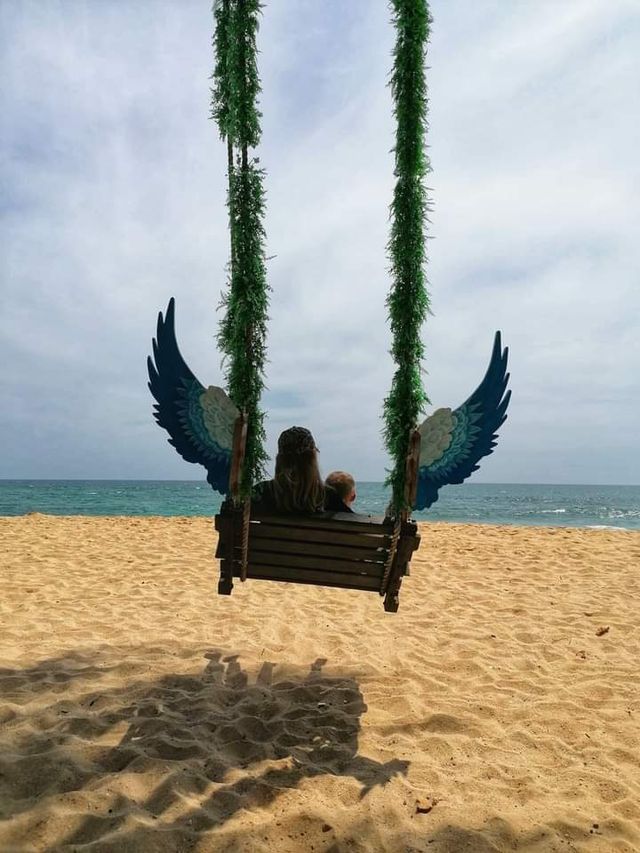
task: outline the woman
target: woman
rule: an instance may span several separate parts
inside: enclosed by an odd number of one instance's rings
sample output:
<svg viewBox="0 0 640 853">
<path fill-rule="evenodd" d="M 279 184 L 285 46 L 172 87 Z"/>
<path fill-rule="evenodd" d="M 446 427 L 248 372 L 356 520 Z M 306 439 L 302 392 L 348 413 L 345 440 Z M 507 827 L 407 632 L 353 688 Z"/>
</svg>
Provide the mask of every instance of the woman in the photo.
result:
<svg viewBox="0 0 640 853">
<path fill-rule="evenodd" d="M 279 437 L 274 479 L 258 484 L 252 504 L 254 509 L 268 512 L 287 513 L 310 513 L 319 512 L 325 509 L 339 511 L 341 502 L 335 490 L 329 486 L 325 486 L 320 475 L 317 456 L 318 450 L 311 432 L 306 428 L 294 426 L 284 431 Z"/>
</svg>

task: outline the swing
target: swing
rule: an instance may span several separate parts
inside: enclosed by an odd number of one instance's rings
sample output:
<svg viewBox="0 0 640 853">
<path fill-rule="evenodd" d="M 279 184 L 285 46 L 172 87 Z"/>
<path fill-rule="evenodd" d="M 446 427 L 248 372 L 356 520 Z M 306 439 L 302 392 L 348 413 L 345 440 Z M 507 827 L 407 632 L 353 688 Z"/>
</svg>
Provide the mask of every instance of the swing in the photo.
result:
<svg viewBox="0 0 640 853">
<path fill-rule="evenodd" d="M 231 594 L 234 578 L 282 581 L 376 592 L 384 597 L 384 609 L 389 612 L 397 611 L 399 603 L 398 595 L 403 576 L 408 573 L 411 555 L 418 547 L 420 540 L 416 524 L 401 513 L 398 518 L 366 516 L 353 513 L 325 512 L 307 516 L 285 515 L 251 511 L 249 501 L 239 503 L 226 499 L 214 520 L 219 536 L 215 557 L 221 560 L 218 593 L 227 595 Z M 236 425 L 232 455 L 230 490 L 232 494 L 236 491 L 246 438 L 246 421 L 241 415 Z M 419 434 L 415 431 L 407 461 L 407 501 L 413 503 L 417 483 Z"/>
<path fill-rule="evenodd" d="M 426 93 L 424 64 L 430 19 L 426 0 L 392 0 L 397 36 L 392 84 L 398 128 L 395 153 L 397 182 L 393 200 L 390 251 L 394 281 L 388 301 L 394 338 L 392 351 L 397 367 L 390 394 L 385 403 L 385 435 L 394 466 L 389 476 L 393 496 L 386 517 L 326 512 L 309 515 L 281 515 L 251 510 L 251 489 L 261 478 L 265 463 L 263 414 L 258 407 L 264 376 L 267 291 L 264 243 L 262 172 L 247 151 L 258 143 L 260 133 L 256 99 L 259 88 L 256 59 L 259 0 L 220 0 L 214 5 L 216 58 L 213 115 L 228 146 L 228 200 L 231 244 L 229 293 L 224 300 L 227 311 L 217 340 L 228 361 L 228 390 L 200 384 L 181 356 L 175 336 L 175 303 L 172 297 L 164 316 L 159 313 L 152 358 L 147 359 L 155 419 L 170 435 L 169 441 L 186 461 L 204 465 L 210 486 L 226 497 L 214 522 L 218 535 L 216 556 L 220 561 L 219 594 L 231 595 L 234 579 L 282 581 L 375 592 L 384 597 L 384 610 L 394 613 L 398 608 L 400 586 L 421 539 L 410 511 L 431 507 L 443 485 L 463 483 L 493 449 L 509 403 L 507 355 L 497 331 L 486 376 L 467 401 L 456 409 L 439 408 L 416 429 L 418 415 L 428 401 L 421 382 L 421 325 L 429 308 L 424 275 L 424 231 L 428 206 L 423 178 L 429 169 L 423 146 L 426 126 Z"/>
</svg>

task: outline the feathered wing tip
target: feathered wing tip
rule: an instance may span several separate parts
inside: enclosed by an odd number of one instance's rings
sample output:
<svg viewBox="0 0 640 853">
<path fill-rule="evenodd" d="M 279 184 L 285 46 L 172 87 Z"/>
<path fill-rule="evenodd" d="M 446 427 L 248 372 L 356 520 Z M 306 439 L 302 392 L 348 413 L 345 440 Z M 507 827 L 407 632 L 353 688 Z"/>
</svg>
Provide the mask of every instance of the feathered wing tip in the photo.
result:
<svg viewBox="0 0 640 853">
<path fill-rule="evenodd" d="M 186 461 L 203 465 L 207 471 L 207 483 L 224 495 L 228 494 L 234 422 L 239 413 L 222 389 L 214 387 L 205 389 L 186 364 L 179 350 L 175 334 L 175 299 L 171 297 L 165 315 L 158 314 L 156 337 L 152 340 L 153 356 L 147 358 L 149 381 L 148 386 L 155 400 L 154 416 L 158 424 L 169 433 L 169 441 Z"/>
<path fill-rule="evenodd" d="M 490 362 L 484 377 L 479 386 L 458 409 L 439 409 L 426 419 L 420 428 L 422 442 L 421 447 L 417 494 L 414 509 L 426 509 L 438 500 L 438 490 L 444 485 L 461 483 L 479 468 L 479 460 L 493 452 L 497 442 L 497 431 L 507 418 L 506 413 L 512 393 L 507 387 L 510 376 L 507 372 L 508 348 L 502 348 L 501 335 L 499 330 L 495 336 Z"/>
</svg>

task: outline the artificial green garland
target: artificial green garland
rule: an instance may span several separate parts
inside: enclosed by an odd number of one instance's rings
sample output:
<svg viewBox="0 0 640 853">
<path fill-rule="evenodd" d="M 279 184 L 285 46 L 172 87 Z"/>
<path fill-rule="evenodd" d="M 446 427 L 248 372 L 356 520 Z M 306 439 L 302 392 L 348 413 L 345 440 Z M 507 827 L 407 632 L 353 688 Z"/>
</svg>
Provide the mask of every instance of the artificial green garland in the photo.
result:
<svg viewBox="0 0 640 853">
<path fill-rule="evenodd" d="M 425 352 L 419 332 L 429 310 L 425 268 L 426 260 L 425 234 L 429 204 L 424 179 L 431 167 L 425 149 L 425 137 L 427 126 L 427 92 L 425 76 L 425 59 L 431 21 L 427 0 L 390 0 L 397 34 L 391 83 L 396 122 L 395 171 L 396 181 L 391 209 L 391 228 L 388 250 L 391 263 L 392 285 L 387 301 L 393 338 L 391 353 L 397 366 L 389 395 L 384 402 L 385 440 L 394 465 L 386 481 L 393 489 L 392 503 L 396 511 L 407 509 L 404 493 L 406 460 L 411 430 L 416 428 L 419 416 L 428 400 L 422 381 L 421 362 Z"/>
<path fill-rule="evenodd" d="M 243 497 L 249 495 L 252 484 L 262 478 L 267 457 L 264 448 L 264 414 L 258 406 L 264 385 L 268 296 L 264 243 L 264 173 L 247 154 L 260 140 L 260 114 L 256 106 L 260 88 L 256 57 L 256 38 L 260 5 L 258 0 L 218 0 L 214 8 L 216 62 L 213 76 L 212 113 L 228 146 L 228 204 L 231 240 L 229 287 L 223 301 L 226 311 L 217 339 L 225 361 L 229 396 L 248 417 L 248 441 L 241 487 Z M 393 281 L 387 301 L 393 338 L 391 353 L 397 366 L 389 395 L 384 402 L 385 440 L 394 464 L 386 482 L 392 486 L 395 510 L 405 509 L 405 464 L 410 433 L 428 401 L 422 382 L 421 362 L 425 352 L 419 333 L 429 310 L 425 268 L 425 230 L 429 205 L 424 179 L 430 168 L 424 145 L 427 126 L 427 98 L 424 63 L 431 20 L 426 0 L 390 0 L 397 35 L 391 84 L 396 122 L 395 170 L 396 182 L 391 209 L 392 225 L 388 247 Z"/>
<path fill-rule="evenodd" d="M 264 384 L 268 295 L 269 289 L 266 278 L 264 217 L 265 197 L 263 186 L 264 171 L 258 167 L 258 160 L 249 156 L 249 148 L 256 148 L 260 138 L 260 113 L 257 108 L 260 86 L 256 57 L 257 53 L 256 40 L 260 7 L 258 0 L 219 0 L 214 7 L 216 60 L 213 76 L 212 117 L 217 121 L 221 137 L 228 142 L 228 204 L 231 245 L 228 292 L 221 299 L 226 312 L 218 333 L 218 344 L 223 354 L 229 396 L 240 410 L 246 413 L 248 423 L 246 452 L 240 487 L 240 497 L 249 497 L 252 485 L 263 478 L 268 457 L 265 450 L 264 413 L 259 406 Z"/>
</svg>

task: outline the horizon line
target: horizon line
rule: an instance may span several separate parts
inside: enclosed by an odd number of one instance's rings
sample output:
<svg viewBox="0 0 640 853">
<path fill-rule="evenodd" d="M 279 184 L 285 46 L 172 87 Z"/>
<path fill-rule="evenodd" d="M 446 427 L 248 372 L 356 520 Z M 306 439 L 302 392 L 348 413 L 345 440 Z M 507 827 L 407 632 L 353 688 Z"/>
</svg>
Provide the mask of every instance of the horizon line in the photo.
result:
<svg viewBox="0 0 640 853">
<path fill-rule="evenodd" d="M 206 480 L 191 478 L 186 479 L 180 478 L 129 478 L 107 477 L 0 477 L 0 483 L 15 482 L 41 482 L 60 483 L 81 482 L 160 483 L 200 483 L 208 486 Z M 481 481 L 479 482 L 466 482 L 454 485 L 478 486 L 483 485 L 508 486 L 530 485 L 551 486 L 598 486 L 640 488 L 640 483 L 598 483 L 576 482 L 533 482 Z M 384 480 L 363 480 L 358 480 L 358 483 L 384 486 Z"/>
</svg>

